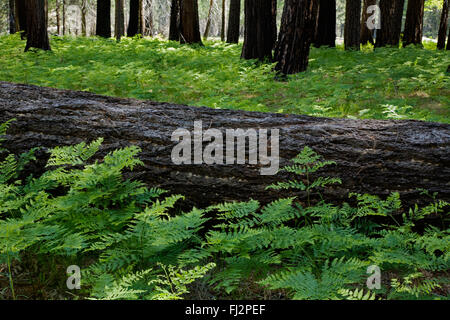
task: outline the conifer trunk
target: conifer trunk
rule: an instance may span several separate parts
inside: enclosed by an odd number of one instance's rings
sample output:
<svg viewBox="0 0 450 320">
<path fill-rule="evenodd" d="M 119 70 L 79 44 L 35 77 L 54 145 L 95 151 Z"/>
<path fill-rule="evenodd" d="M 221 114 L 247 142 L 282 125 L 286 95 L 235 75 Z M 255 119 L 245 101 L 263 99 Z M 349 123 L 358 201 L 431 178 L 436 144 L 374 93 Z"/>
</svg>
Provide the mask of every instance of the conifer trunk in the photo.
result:
<svg viewBox="0 0 450 320">
<path fill-rule="evenodd" d="M 369 7 L 377 4 L 377 0 L 364 0 L 364 4 L 362 14 L 361 24 L 360 43 L 364 45 L 368 43 L 374 44 L 373 31 L 368 28 L 367 23 L 368 20 L 370 16 L 374 14 L 374 12 L 370 13 L 367 12 Z"/>
<path fill-rule="evenodd" d="M 448 27 L 447 23 L 448 19 L 449 1 L 448 0 L 444 0 L 443 5 L 440 22 L 438 37 L 437 49 L 441 49 L 440 50 L 445 48 L 445 44 L 447 32 L 447 27 Z"/>
<path fill-rule="evenodd" d="M 26 11 L 27 41 L 25 51 L 27 51 L 31 48 L 35 48 L 45 50 L 51 50 L 48 35 L 47 28 L 47 24 L 45 10 L 45 0 L 27 0 L 25 5 Z"/>
<path fill-rule="evenodd" d="M 108 38 L 111 37 L 111 0 L 97 0 L 97 4 L 96 33 L 97 36 Z"/>
<path fill-rule="evenodd" d="M 375 47 L 380 47 L 389 46 L 398 47 L 400 41 L 401 29 L 403 13 L 404 5 L 405 0 L 380 0 L 381 20 L 381 29 L 377 31 L 377 36 L 376 40 Z"/>
<path fill-rule="evenodd" d="M 196 0 L 181 0 L 180 13 L 180 43 L 194 44 L 195 43 L 202 44 L 199 24 L 198 1 Z"/>
<path fill-rule="evenodd" d="M 408 0 L 406 19 L 403 40 L 403 45 L 404 47 L 411 44 L 418 45 L 422 45 L 423 26 L 424 4 L 425 0 Z"/>
<path fill-rule="evenodd" d="M 171 3 L 170 19 L 169 40 L 174 41 L 179 41 L 180 37 L 179 36 L 179 29 L 180 9 L 180 5 L 179 0 L 172 0 Z"/>
<path fill-rule="evenodd" d="M 13 0 L 9 0 L 9 24 L 10 28 L 9 29 L 10 34 L 12 34 L 16 33 L 16 29 L 15 6 L 15 1 Z"/>
<path fill-rule="evenodd" d="M 227 38 L 227 43 L 238 43 L 239 41 L 240 29 L 240 18 L 241 4 L 241 0 L 230 0 L 229 15 L 228 25 Z"/>
<path fill-rule="evenodd" d="M 115 37 L 117 41 L 120 41 L 122 36 L 124 36 L 125 32 L 124 27 L 125 20 L 124 22 L 124 0 L 115 0 Z"/>
<path fill-rule="evenodd" d="M 314 46 L 318 48 L 324 46 L 335 47 L 336 33 L 336 0 L 319 0 L 319 10 L 318 17 L 317 28 L 314 41 Z"/>
<path fill-rule="evenodd" d="M 360 51 L 360 43 L 361 21 L 361 0 L 346 0 L 345 26 L 344 36 L 345 50 L 355 50 Z"/>
</svg>

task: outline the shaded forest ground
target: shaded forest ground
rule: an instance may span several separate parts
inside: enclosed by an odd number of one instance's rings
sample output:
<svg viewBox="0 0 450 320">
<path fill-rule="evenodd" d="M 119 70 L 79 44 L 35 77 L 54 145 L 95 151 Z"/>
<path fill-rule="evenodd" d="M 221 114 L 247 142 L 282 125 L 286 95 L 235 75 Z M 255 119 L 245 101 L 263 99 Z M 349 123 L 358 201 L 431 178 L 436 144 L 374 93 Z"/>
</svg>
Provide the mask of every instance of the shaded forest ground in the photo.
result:
<svg viewBox="0 0 450 320">
<path fill-rule="evenodd" d="M 23 53 L 24 43 L 19 36 L 0 36 L 0 80 L 77 90 L 84 90 L 100 94 L 210 107 L 303 114 L 319 116 L 384 119 L 414 119 L 450 123 L 450 97 L 449 74 L 445 72 L 450 62 L 450 54 L 446 51 L 435 51 L 435 43 L 425 43 L 425 49 L 410 48 L 402 49 L 378 49 L 374 52 L 370 46 L 363 48 L 362 52 L 347 52 L 342 49 L 312 49 L 308 72 L 293 76 L 289 82 L 275 82 L 271 64 L 258 64 L 240 59 L 241 45 L 230 45 L 207 40 L 205 47 L 192 47 L 157 39 L 124 39 L 120 44 L 111 39 L 56 37 L 52 39 L 53 52 Z"/>
</svg>

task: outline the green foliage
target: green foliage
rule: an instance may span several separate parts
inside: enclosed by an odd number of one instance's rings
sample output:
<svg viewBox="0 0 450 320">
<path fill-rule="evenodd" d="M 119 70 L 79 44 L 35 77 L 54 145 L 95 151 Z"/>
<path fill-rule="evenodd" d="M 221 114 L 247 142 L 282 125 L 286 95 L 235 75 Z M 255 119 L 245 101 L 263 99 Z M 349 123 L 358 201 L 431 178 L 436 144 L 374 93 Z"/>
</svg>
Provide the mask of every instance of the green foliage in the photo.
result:
<svg viewBox="0 0 450 320">
<path fill-rule="evenodd" d="M 449 78 L 445 72 L 450 62 L 450 56 L 443 50 L 435 50 L 436 44 L 425 42 L 425 49 L 410 48 L 398 49 L 380 48 L 374 51 L 367 46 L 360 52 L 348 52 L 341 48 L 312 48 L 308 72 L 289 77 L 289 82 L 274 81 L 274 73 L 270 64 L 261 64 L 240 59 L 241 45 L 232 45 L 207 40 L 204 47 L 193 47 L 155 38 L 151 39 L 124 38 L 119 44 L 111 39 L 72 37 L 56 37 L 51 40 L 52 52 L 23 53 L 24 44 L 18 35 L 0 37 L 0 51 L 3 57 L 0 61 L 0 80 L 85 91 L 114 96 L 146 99 L 213 108 L 303 114 L 315 116 L 386 119 L 414 119 L 449 123 Z"/>
</svg>

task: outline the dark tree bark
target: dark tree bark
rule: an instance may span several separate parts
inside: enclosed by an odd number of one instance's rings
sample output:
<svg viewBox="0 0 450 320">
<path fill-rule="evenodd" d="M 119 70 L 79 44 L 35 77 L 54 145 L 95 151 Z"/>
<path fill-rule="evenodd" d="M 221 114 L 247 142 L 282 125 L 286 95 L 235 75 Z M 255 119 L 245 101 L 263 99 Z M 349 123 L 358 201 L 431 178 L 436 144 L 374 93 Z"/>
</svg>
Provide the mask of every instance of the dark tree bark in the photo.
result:
<svg viewBox="0 0 450 320">
<path fill-rule="evenodd" d="M 15 8 L 15 1 L 13 0 L 9 0 L 9 18 L 10 30 L 10 34 L 12 34 L 16 33 L 16 27 Z"/>
<path fill-rule="evenodd" d="M 87 36 L 87 21 L 86 19 L 88 7 L 87 9 L 87 0 L 82 0 L 81 3 L 81 30 L 82 36 Z M 116 4 L 117 6 L 117 1 Z"/>
<path fill-rule="evenodd" d="M 230 0 L 229 15 L 228 25 L 227 38 L 227 43 L 238 43 L 239 41 L 240 29 L 240 18 L 241 4 L 241 0 Z"/>
<path fill-rule="evenodd" d="M 404 5 L 405 0 L 380 0 L 381 20 L 381 29 L 377 31 L 377 36 L 376 40 L 375 47 L 379 47 L 390 46 L 397 47 L 399 46 L 401 30 L 402 21 Z"/>
<path fill-rule="evenodd" d="M 181 0 L 180 13 L 180 43 L 194 44 L 195 43 L 202 44 L 199 23 L 198 4 L 198 0 Z"/>
<path fill-rule="evenodd" d="M 361 25 L 360 40 L 361 44 L 365 45 L 365 44 L 369 43 L 374 44 L 373 31 L 368 28 L 367 23 L 369 19 L 374 13 L 375 12 L 369 13 L 367 12 L 369 7 L 377 4 L 377 0 L 364 0 L 364 4 L 362 14 Z"/>
<path fill-rule="evenodd" d="M 319 4 L 317 0 L 286 0 L 285 2 L 278 41 L 275 51 L 275 61 L 278 62 L 275 69 L 282 74 L 292 74 L 301 72 L 307 70 L 310 48 L 314 35 L 316 20 L 314 14 L 315 6 Z"/>
<path fill-rule="evenodd" d="M 204 33 L 203 37 L 206 41 L 209 35 L 211 23 L 212 16 L 213 0 L 210 0 L 210 4 L 209 7 L 207 20 L 204 32 Z"/>
<path fill-rule="evenodd" d="M 179 41 L 180 37 L 179 23 L 180 15 L 180 5 L 179 0 L 172 0 L 171 4 L 170 19 L 169 40 L 174 41 Z"/>
<path fill-rule="evenodd" d="M 345 26 L 344 36 L 345 50 L 360 50 L 360 41 L 361 19 L 361 0 L 346 0 Z"/>
<path fill-rule="evenodd" d="M 26 36 L 27 29 L 27 21 L 26 4 L 26 0 L 15 0 L 14 4 L 15 12 L 15 26 L 16 32 L 21 32 L 21 37 L 23 40 Z"/>
<path fill-rule="evenodd" d="M 117 41 L 120 41 L 122 36 L 124 36 L 125 32 L 124 27 L 125 20 L 124 22 L 124 0 L 115 0 L 115 37 Z"/>
<path fill-rule="evenodd" d="M 111 0 L 97 0 L 97 7 L 96 30 L 96 35 L 99 36 L 107 38 L 111 37 Z"/>
<path fill-rule="evenodd" d="M 226 15 L 225 10 L 226 12 L 226 7 L 225 0 L 222 0 L 221 20 L 221 41 L 225 42 L 225 32 L 226 22 L 225 24 Z"/>
<path fill-rule="evenodd" d="M 449 2 L 448 0 L 444 0 L 441 16 L 438 36 L 437 49 L 441 49 L 440 50 L 445 48 L 445 44 L 447 32 L 447 30 L 448 24 L 447 26 L 448 16 Z"/>
<path fill-rule="evenodd" d="M 142 0 L 130 0 L 129 25 L 128 23 L 127 35 L 128 37 L 132 37 L 138 35 L 138 34 L 143 35 L 142 11 Z"/>
<path fill-rule="evenodd" d="M 65 3 L 66 5 L 66 0 L 62 0 L 62 25 L 63 35 L 67 34 L 66 33 L 66 10 Z"/>
<path fill-rule="evenodd" d="M 439 192 L 439 199 L 450 201 L 450 125 L 417 121 L 390 121 L 319 118 L 296 115 L 276 114 L 202 108 L 100 96 L 85 92 L 76 92 L 0 82 L 0 123 L 16 117 L 2 146 L 17 154 L 33 147 L 45 147 L 37 155 L 42 164 L 45 160 L 45 150 L 55 146 L 76 144 L 84 141 L 88 142 L 101 137 L 105 139 L 102 151 L 97 158 L 112 150 L 136 143 L 143 150 L 139 157 L 145 166 L 137 167 L 129 177 L 136 177 L 151 186 L 157 186 L 182 195 L 198 207 L 228 200 L 247 200 L 251 198 L 266 202 L 282 197 L 297 195 L 301 200 L 306 198 L 304 193 L 275 192 L 264 190 L 267 185 L 288 178 L 286 174 L 281 172 L 274 176 L 261 176 L 261 165 L 190 165 L 186 164 L 176 165 L 171 160 L 172 149 L 177 143 L 171 141 L 171 135 L 177 128 L 185 128 L 192 133 L 193 121 L 202 121 L 204 130 L 209 127 L 218 129 L 225 135 L 225 129 L 245 128 L 280 129 L 279 153 L 280 167 L 288 164 L 305 146 L 309 146 L 328 160 L 336 161 L 336 165 L 326 167 L 317 174 L 322 176 L 339 177 L 343 183 L 321 191 L 325 200 L 336 202 L 348 201 L 348 192 L 366 193 L 383 196 L 398 190 L 406 204 L 425 198 L 417 188 L 423 188 L 433 192 Z M 38 175 L 38 167 L 29 169 Z"/>
<path fill-rule="evenodd" d="M 408 0 L 406 19 L 403 40 L 403 45 L 404 47 L 411 44 L 418 45 L 422 45 L 423 25 L 424 8 L 424 4 L 425 0 Z"/>
<path fill-rule="evenodd" d="M 275 41 L 273 31 L 273 17 L 272 2 L 268 0 L 245 0 L 244 4 L 245 18 L 245 25 L 244 42 L 241 57 L 244 59 L 258 59 L 261 61 L 272 60 L 272 52 Z"/>
<path fill-rule="evenodd" d="M 446 50 L 450 50 L 450 33 L 449 31 L 448 36 Z"/>
<path fill-rule="evenodd" d="M 316 33 L 315 32 L 314 46 L 318 48 L 324 46 L 335 47 L 336 31 L 336 0 L 319 0 L 319 12 Z"/>
<path fill-rule="evenodd" d="M 273 38 L 273 46 L 272 48 L 274 49 L 276 44 L 278 35 L 277 24 L 277 0 L 272 0 L 272 20 Z"/>
<path fill-rule="evenodd" d="M 46 19 L 45 8 L 45 0 L 27 0 L 25 6 L 26 10 L 27 40 L 25 51 L 27 51 L 31 48 L 35 48 L 45 50 L 51 50 L 48 36 Z"/>
</svg>

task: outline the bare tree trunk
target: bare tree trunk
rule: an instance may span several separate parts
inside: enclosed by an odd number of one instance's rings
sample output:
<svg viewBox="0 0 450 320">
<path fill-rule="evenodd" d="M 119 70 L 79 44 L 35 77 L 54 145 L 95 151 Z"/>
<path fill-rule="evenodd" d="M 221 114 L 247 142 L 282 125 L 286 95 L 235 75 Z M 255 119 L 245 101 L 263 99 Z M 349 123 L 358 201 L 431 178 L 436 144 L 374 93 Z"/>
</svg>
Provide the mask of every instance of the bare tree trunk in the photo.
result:
<svg viewBox="0 0 450 320">
<path fill-rule="evenodd" d="M 408 4 L 406 18 L 403 40 L 403 45 L 404 47 L 411 44 L 418 45 L 422 45 L 423 26 L 424 6 L 425 0 L 408 0 Z"/>
<path fill-rule="evenodd" d="M 203 38 L 206 40 L 208 39 L 211 23 L 211 19 L 213 3 L 214 3 L 213 0 L 210 0 L 210 4 L 209 7 L 207 20 L 204 32 Z"/>
<path fill-rule="evenodd" d="M 59 36 L 61 31 L 60 20 L 60 2 L 59 0 L 55 0 L 55 11 L 57 27 L 57 33 Z"/>
<path fill-rule="evenodd" d="M 136 34 L 140 34 L 143 35 L 142 14 L 142 0 L 130 0 L 129 22 L 128 26 L 127 35 L 128 37 L 132 37 L 138 35 Z"/>
<path fill-rule="evenodd" d="M 282 74 L 293 74 L 305 71 L 307 69 L 310 49 L 311 44 L 313 40 L 316 22 L 316 18 L 314 14 L 316 5 L 318 7 L 318 0 L 286 0 L 284 6 L 283 13 L 278 41 L 275 50 L 275 61 L 278 62 L 275 69 Z"/>
<path fill-rule="evenodd" d="M 377 31 L 377 36 L 376 40 L 375 47 L 380 47 L 389 46 L 398 47 L 400 41 L 401 29 L 403 13 L 404 5 L 405 0 L 380 0 L 381 20 L 381 29 Z"/>
<path fill-rule="evenodd" d="M 172 0 L 171 4 L 170 19 L 169 40 L 174 41 L 179 41 L 180 37 L 180 32 L 179 27 L 180 27 L 179 23 L 180 15 L 180 0 Z"/>
<path fill-rule="evenodd" d="M 448 0 L 444 0 L 443 5 L 441 16 L 440 23 L 438 38 L 437 49 L 441 49 L 440 50 L 445 48 L 445 44 L 447 32 L 447 27 L 448 27 L 447 23 L 448 19 L 449 1 Z"/>
<path fill-rule="evenodd" d="M 225 40 L 225 21 L 226 17 L 225 12 L 226 8 L 225 4 L 225 0 L 222 0 L 221 20 L 221 41 L 224 42 Z"/>
<path fill-rule="evenodd" d="M 319 13 L 316 34 L 315 32 L 314 46 L 318 48 L 324 46 L 335 47 L 336 33 L 336 0 L 319 0 Z"/>
<path fill-rule="evenodd" d="M 191 44 L 195 43 L 202 44 L 200 34 L 199 23 L 198 4 L 197 0 L 181 0 L 180 15 L 180 42 L 183 43 Z"/>
<path fill-rule="evenodd" d="M 361 24 L 360 39 L 361 44 L 365 45 L 365 44 L 369 43 L 374 44 L 373 31 L 368 28 L 367 23 L 370 17 L 375 12 L 369 13 L 368 12 L 368 8 L 371 6 L 376 5 L 377 1 L 378 0 L 364 0 L 364 4 L 362 14 Z"/>
<path fill-rule="evenodd" d="M 345 26 L 344 36 L 345 48 L 347 50 L 355 50 L 360 51 L 360 43 L 361 21 L 361 0 L 346 0 Z"/>
<path fill-rule="evenodd" d="M 115 37 L 118 42 L 120 41 L 122 36 L 124 36 L 124 0 L 115 0 Z"/>
<path fill-rule="evenodd" d="M 286 181 L 289 176 L 282 172 L 272 176 L 263 176 L 260 172 L 262 165 L 214 164 L 210 165 L 174 164 L 171 158 L 173 148 L 177 143 L 170 140 L 175 129 L 184 128 L 192 133 L 194 121 L 202 121 L 204 130 L 211 127 L 219 130 L 225 137 L 227 129 L 241 129 L 263 128 L 269 130 L 279 129 L 279 153 L 280 167 L 288 164 L 305 146 L 309 146 L 328 160 L 336 161 L 336 165 L 328 166 L 320 171 L 317 175 L 342 178 L 342 184 L 321 191 L 324 200 L 336 202 L 348 201 L 348 192 L 366 193 L 383 196 L 395 191 L 399 192 L 406 205 L 427 197 L 421 194 L 419 187 L 439 194 L 438 199 L 450 201 L 450 125 L 418 121 L 392 121 L 319 118 L 296 115 L 262 113 L 233 110 L 220 110 L 100 96 L 89 93 L 60 90 L 0 82 L 0 123 L 16 117 L 2 146 L 17 154 L 35 147 L 45 147 L 37 155 L 41 165 L 46 162 L 45 150 L 57 146 L 88 142 L 101 137 L 105 138 L 102 150 L 97 159 L 107 152 L 136 143 L 142 150 L 140 157 L 145 165 L 137 167 L 128 177 L 135 177 L 150 185 L 185 195 L 187 200 L 198 207 L 229 200 L 247 200 L 251 198 L 267 202 L 281 197 L 296 196 L 301 200 L 306 198 L 304 193 L 276 192 L 267 192 L 266 186 L 282 179 Z M 38 177 L 40 167 L 30 167 L 31 171 Z M 316 194 L 312 200 L 321 200 Z"/>
<path fill-rule="evenodd" d="M 96 35 L 99 36 L 107 38 L 111 37 L 111 0 L 97 0 L 97 12 Z"/>
<path fill-rule="evenodd" d="M 13 0 L 9 0 L 9 18 L 10 30 L 10 34 L 12 34 L 16 33 L 16 27 L 15 8 L 15 1 Z"/>
<path fill-rule="evenodd" d="M 45 0 L 27 0 L 25 5 L 26 9 L 27 23 L 27 43 L 25 49 L 26 52 L 31 48 L 35 48 L 45 50 L 51 50 L 48 36 L 46 19 L 45 16 Z"/>
<path fill-rule="evenodd" d="M 66 0 L 62 0 L 62 23 L 63 35 L 67 34 L 66 33 L 66 7 L 65 9 Z"/>
<path fill-rule="evenodd" d="M 275 40 L 273 37 L 273 19 L 272 2 L 268 0 L 245 0 L 245 27 L 244 42 L 241 57 L 244 59 L 258 59 L 261 61 L 272 60 L 272 51 L 274 46 Z"/>
<path fill-rule="evenodd" d="M 450 50 L 450 33 L 449 31 L 448 36 L 446 50 Z"/>
<path fill-rule="evenodd" d="M 26 0 L 15 0 L 15 22 L 16 32 L 21 32 L 21 36 L 22 40 L 25 39 L 28 28 L 27 27 L 27 23 L 26 4 Z"/>
<path fill-rule="evenodd" d="M 230 0 L 229 16 L 228 25 L 227 39 L 227 43 L 238 43 L 239 41 L 240 29 L 240 22 L 241 4 L 241 0 Z"/>
</svg>

